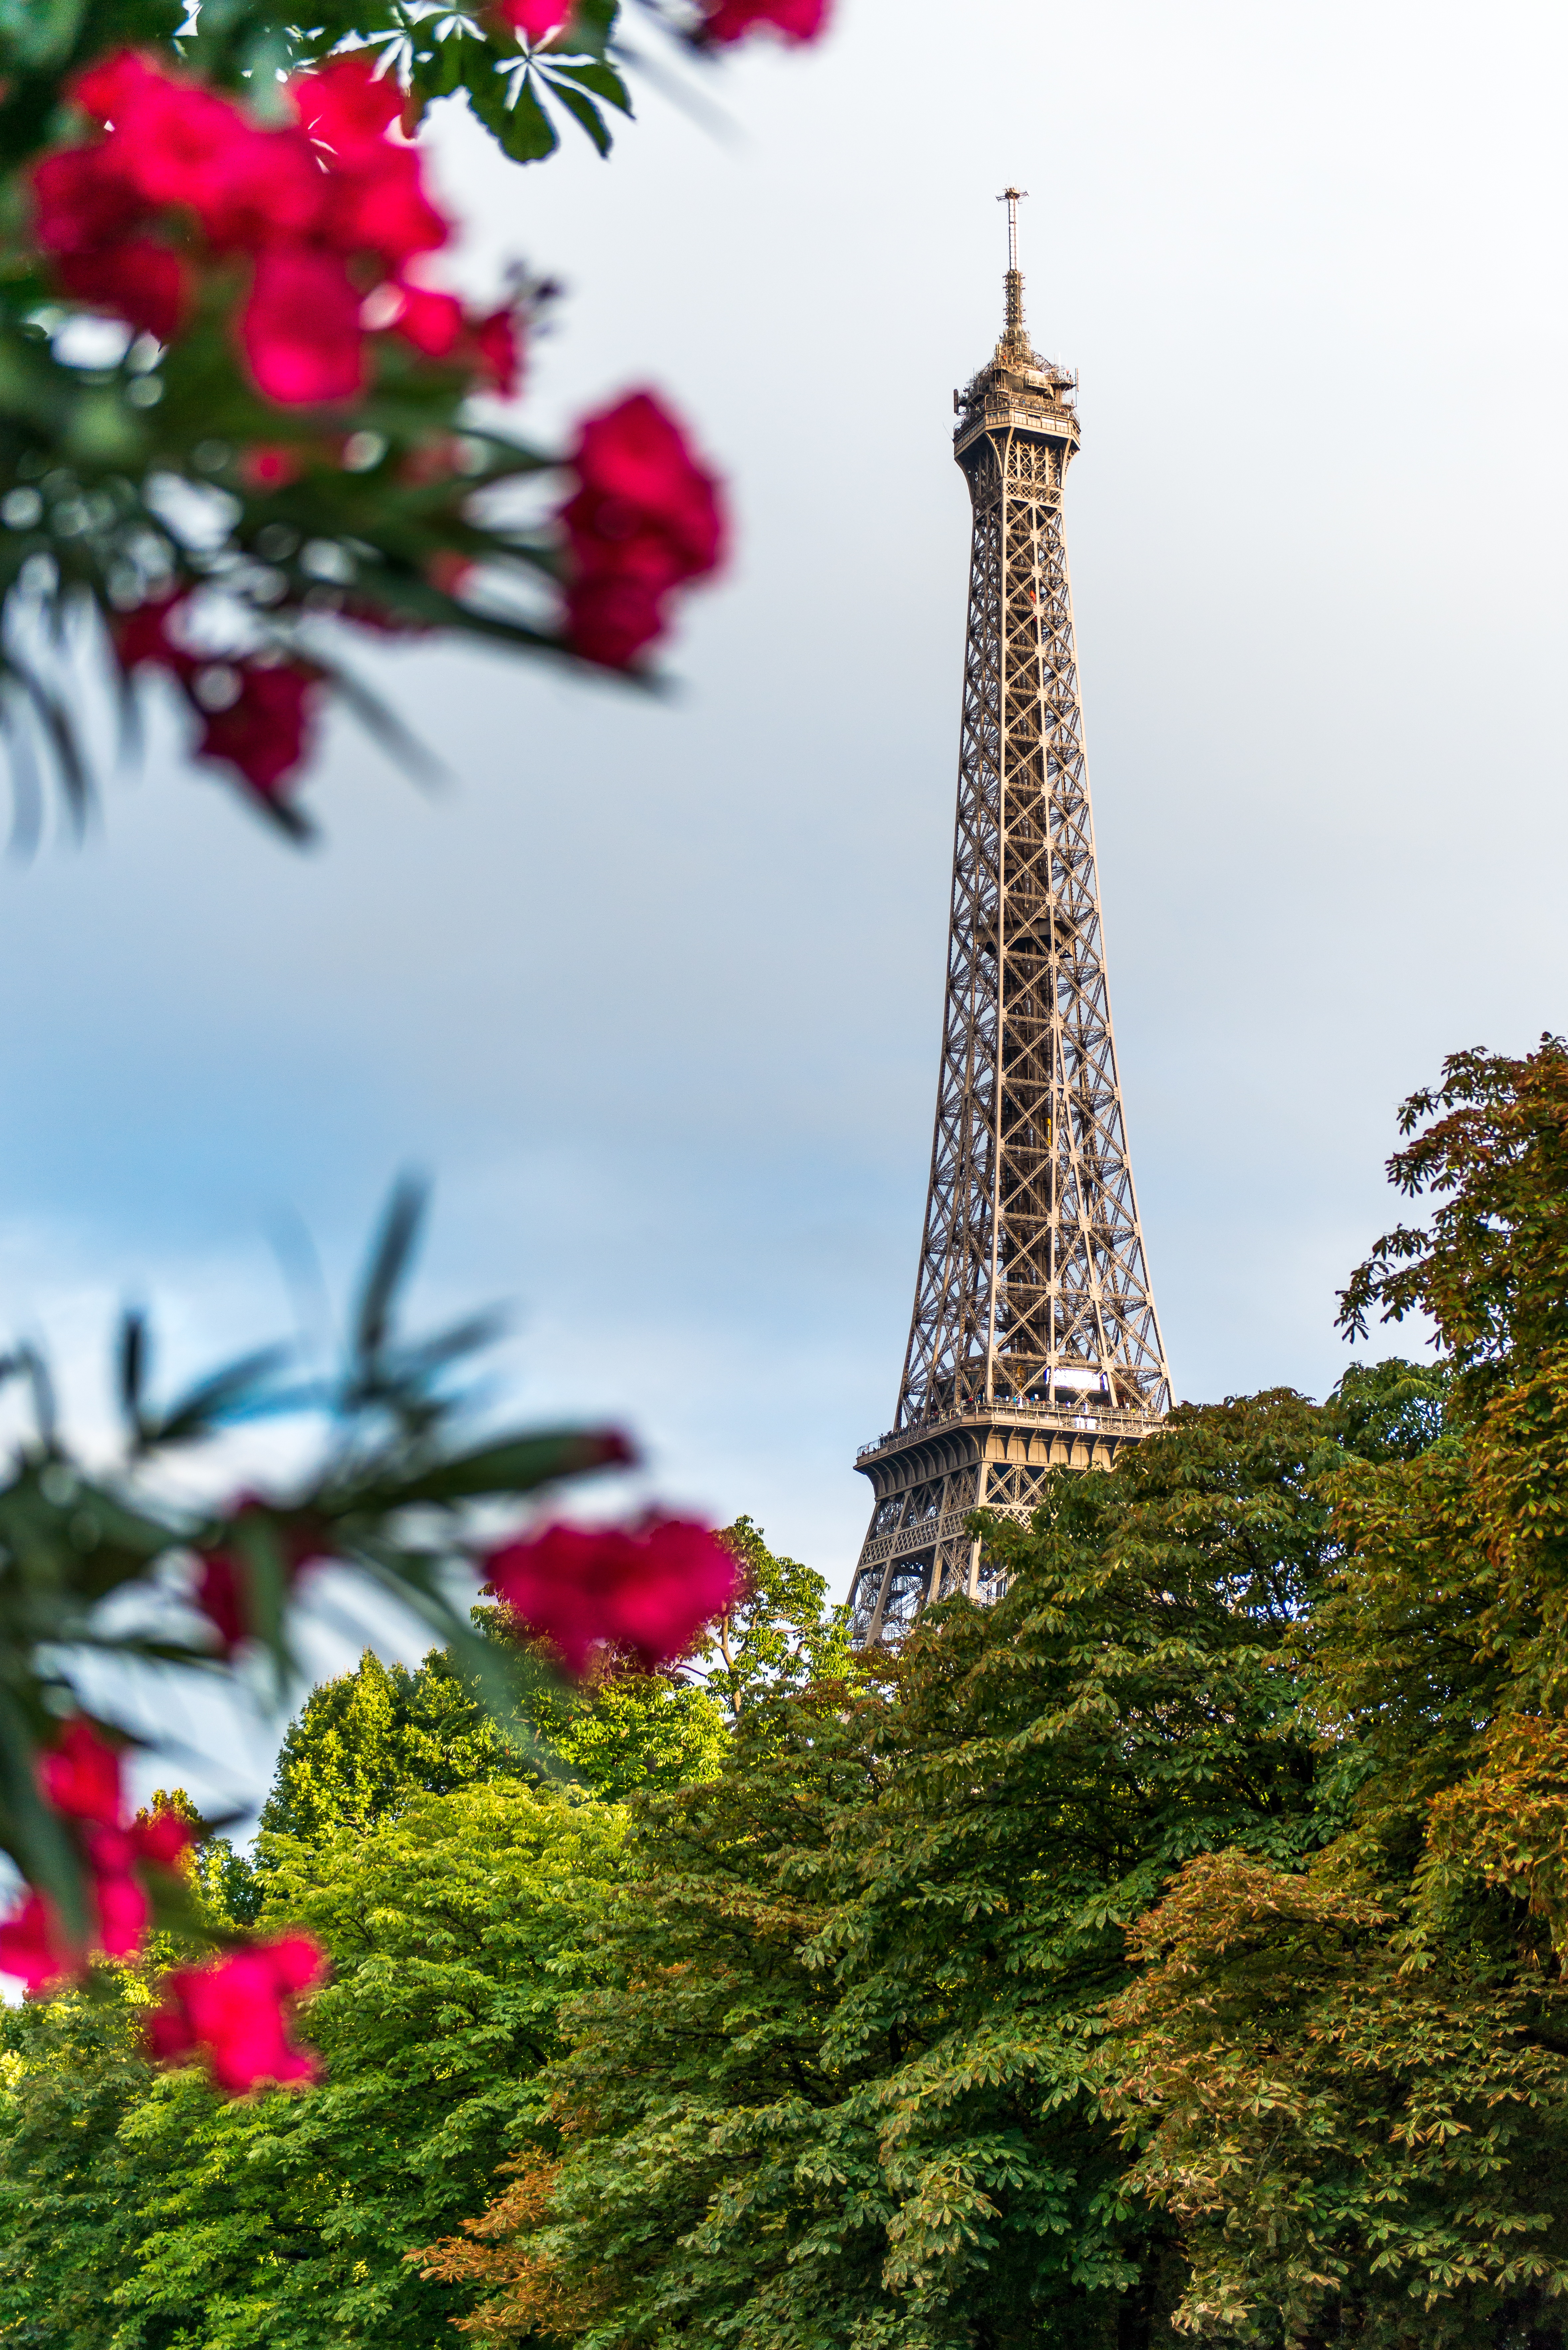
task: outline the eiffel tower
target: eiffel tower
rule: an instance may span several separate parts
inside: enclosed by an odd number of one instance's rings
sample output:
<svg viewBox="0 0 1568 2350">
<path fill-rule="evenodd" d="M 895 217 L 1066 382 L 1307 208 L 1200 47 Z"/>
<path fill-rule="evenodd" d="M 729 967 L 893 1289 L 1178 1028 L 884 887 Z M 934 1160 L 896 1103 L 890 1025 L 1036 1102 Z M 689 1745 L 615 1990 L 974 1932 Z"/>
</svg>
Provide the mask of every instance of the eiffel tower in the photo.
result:
<svg viewBox="0 0 1568 2350">
<path fill-rule="evenodd" d="M 999 1596 L 1000 1578 L 964 1522 L 979 1507 L 1027 1520 L 1050 1468 L 1108 1466 L 1122 1445 L 1147 1435 L 1169 1407 L 1169 1383 L 1134 1191 L 1110 1016 L 1062 510 L 1064 473 L 1080 442 L 1075 378 L 1035 353 L 1025 334 L 1017 248 L 1017 189 L 1009 189 L 1005 327 L 992 358 L 955 397 L 955 454 L 971 494 L 972 534 L 946 997 L 929 1188 L 913 1313 L 894 1427 L 857 1456 L 877 1498 L 851 1593 L 855 1638 L 865 1646 L 899 1636 L 926 1602 L 961 1591 L 982 1600 Z"/>
</svg>

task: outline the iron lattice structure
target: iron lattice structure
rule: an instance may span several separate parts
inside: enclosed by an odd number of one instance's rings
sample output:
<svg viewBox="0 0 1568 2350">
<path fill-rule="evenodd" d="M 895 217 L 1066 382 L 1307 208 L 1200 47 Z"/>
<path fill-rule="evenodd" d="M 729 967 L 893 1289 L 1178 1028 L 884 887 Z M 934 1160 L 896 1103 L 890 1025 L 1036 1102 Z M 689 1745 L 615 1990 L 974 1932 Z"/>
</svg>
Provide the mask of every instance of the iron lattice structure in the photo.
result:
<svg viewBox="0 0 1568 2350">
<path fill-rule="evenodd" d="M 1025 335 L 1016 248 L 1016 191 L 1008 191 L 1010 245 L 1004 332 L 992 359 L 956 397 L 955 454 L 971 493 L 972 540 L 945 1012 L 929 1187 L 914 1308 L 895 1426 L 857 1458 L 877 1495 L 851 1596 L 856 1636 L 865 1645 L 898 1634 L 927 1600 L 961 1589 L 979 1598 L 997 1596 L 990 1563 L 965 1523 L 978 1507 L 1027 1519 L 1049 1468 L 1107 1466 L 1121 1445 L 1147 1434 L 1169 1407 L 1169 1382 L 1137 1208 L 1109 1006 L 1062 507 L 1065 471 L 1079 444 L 1075 379 L 1034 353 Z"/>
</svg>

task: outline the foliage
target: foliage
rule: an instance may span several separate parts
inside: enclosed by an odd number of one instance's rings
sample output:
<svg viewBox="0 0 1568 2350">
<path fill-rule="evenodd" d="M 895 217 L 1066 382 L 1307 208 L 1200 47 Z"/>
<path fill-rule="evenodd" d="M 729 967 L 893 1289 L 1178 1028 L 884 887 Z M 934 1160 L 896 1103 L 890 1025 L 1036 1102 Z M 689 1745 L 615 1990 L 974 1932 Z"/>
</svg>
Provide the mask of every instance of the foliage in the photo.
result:
<svg viewBox="0 0 1568 2350">
<path fill-rule="evenodd" d="M 284 1736 L 271 1792 L 260 1817 L 262 1832 L 315 1843 L 343 1828 L 367 1828 L 404 1804 L 416 1793 L 447 1794 L 461 1786 L 525 1775 L 525 1762 L 443 1651 L 431 1651 L 414 1672 L 398 1662 L 387 1666 L 369 1649 L 353 1670 L 317 1686 Z"/>
<path fill-rule="evenodd" d="M 717 1617 L 685 1669 L 701 1679 L 708 1692 L 735 1718 L 761 1695 L 798 1689 L 812 1680 L 840 1678 L 851 1669 L 847 1605 L 828 1606 L 826 1578 L 798 1562 L 772 1554 L 762 1530 L 742 1514 L 720 1535 L 741 1566 L 746 1580 L 737 1596 Z"/>
<path fill-rule="evenodd" d="M 462 1677 L 446 1652 L 431 1650 L 414 1671 L 366 1652 L 356 1669 L 317 1687 L 286 1733 L 271 1793 L 260 1818 L 262 1833 L 316 1840 L 342 1826 L 367 1826 L 403 1807 L 412 1795 L 507 1779 L 538 1778 L 539 1763 L 505 1735 L 471 1680 Z M 577 1688 L 543 1679 L 524 1702 L 526 1726 L 596 1796 L 617 1801 L 642 1784 L 674 1789 L 708 1773 L 723 1724 L 716 1708 L 699 1690 L 683 1689 L 664 1675 L 618 1670 L 604 1672 Z M 493 1609 L 474 1611 L 487 1638 L 505 1638 Z"/>
<path fill-rule="evenodd" d="M 1137 2159 L 1128 2179 L 1180 2220 L 1193 2275 L 1179 2317 L 1191 2329 L 1270 2344 L 1353 2339 L 1373 2350 L 1560 2342 L 1568 2327 L 1568 2019 L 1563 1979 L 1568 1808 L 1563 1725 L 1568 1586 L 1562 1534 L 1568 1368 L 1563 1232 L 1568 1230 L 1568 1058 L 1550 1037 L 1524 1059 L 1467 1052 L 1405 1106 L 1392 1177 L 1407 1192 L 1437 1196 L 1430 1225 L 1387 1234 L 1345 1291 L 1345 1321 L 1426 1314 L 1455 1370 L 1441 1437 L 1416 1458 L 1347 1463 L 1327 1484 L 1340 1554 L 1323 1598 L 1293 1640 L 1304 1702 L 1320 1722 L 1323 1778 L 1342 1813 L 1333 1840 L 1299 1873 L 1228 1854 L 1190 1864 L 1137 1932 L 1147 1971 L 1116 2012 L 1122 2076 L 1111 2096 Z"/>
<path fill-rule="evenodd" d="M 583 2342 L 602 2346 L 710 2333 L 742 2345 L 1112 2344 L 1159 2324 L 1181 2289 L 1178 2230 L 1123 2188 L 1127 2158 L 1104 2110 L 1104 2003 L 1129 1981 L 1124 1938 L 1192 1854 L 1231 1848 L 1293 1872 L 1333 1829 L 1317 1803 L 1312 1721 L 1299 1708 L 1292 1630 L 1332 1572 L 1335 1545 L 1319 1482 L 1361 1441 L 1375 1458 L 1428 1436 L 1428 1407 L 1395 1366 L 1324 1408 L 1283 1390 L 1174 1414 L 1169 1428 L 1101 1476 L 1058 1475 L 1033 1531 L 992 1525 L 1011 1584 L 993 1610 L 956 1600 L 929 1614 L 901 1654 L 858 1680 L 764 1698 L 742 1711 L 723 1773 L 691 1800 L 651 1806 L 632 1844 L 640 1873 L 606 1916 L 610 1978 L 570 2010 L 573 2052 L 550 2073 L 566 2144 L 553 2178 L 532 2168 L 476 2229 L 425 2255 L 432 2273 L 490 2286 L 472 2327 L 484 2338 L 520 2338 L 566 2311 Z"/>
<path fill-rule="evenodd" d="M 292 1668 L 286 1610 L 305 1561 L 342 1560 L 428 1623 L 491 1704 L 514 1713 L 521 1689 L 550 1679 L 545 1665 L 481 1637 L 460 1601 L 463 1579 L 471 1591 L 485 1548 L 474 1515 L 629 1455 L 615 1432 L 504 1431 L 476 1439 L 450 1372 L 483 1344 L 494 1324 L 482 1316 L 422 1339 L 403 1336 L 397 1308 L 418 1235 L 420 1200 L 406 1188 L 394 1196 L 362 1283 L 342 1367 L 325 1382 L 293 1378 L 286 1349 L 247 1357 L 213 1374 L 166 1406 L 150 1394 L 147 1333 L 139 1315 L 127 1317 L 119 1348 L 126 1450 L 118 1471 L 88 1471 L 57 1426 L 43 1364 L 25 1350 L 0 1365 L 0 1374 L 29 1383 L 36 1409 L 36 1431 L 20 1444 L 0 1490 L 0 1846 L 57 1906 L 75 1939 L 89 1931 L 88 1876 L 68 1823 L 42 1795 L 33 1761 L 75 1701 L 73 1676 L 83 1659 L 115 1656 L 209 1677 L 227 1670 L 230 1654 L 190 1604 L 171 1605 L 170 1585 L 199 1598 L 215 1567 L 281 1680 Z M 244 1494 L 219 1511 L 180 1508 L 154 1484 L 157 1470 L 227 1426 L 262 1413 L 305 1410 L 325 1417 L 328 1435 L 316 1463 L 275 1501 Z M 171 1879 L 160 1895 L 164 1922 L 201 1926 Z"/>
<path fill-rule="evenodd" d="M 556 2046 L 556 2007 L 587 1977 L 594 1921 L 618 1866 L 618 1816 L 562 1791 L 501 1782 L 417 1797 L 379 1825 L 336 1827 L 317 1843 L 275 1837 L 266 1917 L 304 1921 L 333 1953 L 335 1979 L 312 2002 L 308 2027 L 328 2059 L 328 2083 L 303 2099 L 277 2093 L 223 2105 L 195 2072 L 153 2076 L 134 2046 L 139 1980 L 121 1974 L 117 1996 L 90 2002 L 78 1994 L 5 2013 L 6 2072 L 0 2119 L 0 2334 L 76 2350 L 252 2343 L 297 2350 L 360 2342 L 435 2350 L 466 2296 L 421 2285 L 400 2253 L 483 2197 L 496 2166 L 536 2126 L 536 2069 Z"/>
</svg>

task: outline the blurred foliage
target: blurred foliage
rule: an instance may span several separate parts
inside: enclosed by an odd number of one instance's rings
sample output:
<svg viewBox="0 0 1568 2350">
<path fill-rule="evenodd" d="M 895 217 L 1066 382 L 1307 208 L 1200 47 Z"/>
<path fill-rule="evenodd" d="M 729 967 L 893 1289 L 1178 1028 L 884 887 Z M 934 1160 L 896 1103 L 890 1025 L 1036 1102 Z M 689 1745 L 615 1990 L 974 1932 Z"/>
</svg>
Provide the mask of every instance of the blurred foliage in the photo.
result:
<svg viewBox="0 0 1568 2350">
<path fill-rule="evenodd" d="M 559 144 L 551 112 L 556 107 L 578 123 L 602 155 L 611 144 L 605 109 L 629 115 L 630 98 L 611 50 L 618 13 L 617 0 L 576 0 L 565 36 L 538 53 L 532 52 L 490 9 L 396 0 L 316 0 L 307 20 L 259 0 L 5 0 L 0 10 L 0 67 L 5 95 L 0 104 L 0 171 L 14 167 L 58 133 L 62 87 L 92 60 L 122 47 L 171 53 L 219 88 L 264 89 L 280 72 L 311 65 L 341 47 L 359 46 L 384 57 L 413 100 L 411 120 L 433 99 L 461 94 L 509 157 L 519 161 L 541 161 Z"/>
<path fill-rule="evenodd" d="M 208 271 L 195 317 L 166 346 L 61 297 L 31 240 L 26 167 L 42 151 L 81 135 L 67 88 L 83 68 L 126 46 L 165 57 L 269 119 L 279 113 L 278 75 L 352 48 L 383 65 L 405 90 L 410 129 L 432 99 L 461 96 L 513 161 L 538 161 L 557 147 L 559 120 L 570 119 L 606 153 L 610 115 L 630 112 L 616 50 L 617 0 L 579 0 L 561 37 L 534 51 L 491 10 L 396 0 L 325 0 L 306 20 L 251 0 L 3 0 L 0 20 L 0 716 L 10 740 L 16 837 L 28 844 L 40 827 L 43 775 L 57 778 L 78 825 L 89 803 L 92 756 L 78 723 L 82 640 L 151 598 L 192 596 L 203 658 L 219 666 L 229 654 L 296 665 L 334 690 L 406 764 L 431 764 L 353 671 L 343 622 L 379 632 L 449 630 L 472 642 L 574 660 L 553 605 L 559 555 L 529 487 L 563 458 L 499 430 L 468 363 L 421 355 L 388 332 L 370 336 L 371 379 L 362 395 L 319 409 L 277 407 L 256 390 L 234 346 L 233 317 L 244 270 Z M 255 812 L 298 837 L 310 826 L 287 794 L 252 788 Z M 516 265 L 508 296 L 526 330 L 551 292 Z M 118 680 L 125 741 L 138 734 L 134 686 Z"/>
<path fill-rule="evenodd" d="M 535 1755 L 519 1705 L 555 1678 L 541 1658 L 486 1639 L 471 1621 L 468 1603 L 483 1547 L 482 1522 L 558 1481 L 625 1461 L 628 1451 L 617 1432 L 507 1430 L 475 1436 L 473 1399 L 458 1378 L 497 1331 L 495 1316 L 480 1315 L 425 1337 L 404 1336 L 399 1301 L 411 1265 L 422 1210 L 418 1190 L 403 1185 L 393 1194 L 360 1285 L 340 1367 L 325 1378 L 306 1377 L 286 1346 L 244 1357 L 161 1404 L 150 1388 L 149 1336 L 140 1315 L 127 1315 L 117 1347 L 125 1447 L 118 1468 L 89 1470 L 59 1428 L 45 1364 L 26 1348 L 0 1363 L 0 1376 L 29 1390 L 33 1419 L 0 1482 L 0 1846 L 80 1931 L 88 1918 L 78 1846 L 36 1785 L 34 1756 L 78 1703 L 81 1671 L 111 1659 L 204 1677 L 229 1671 L 228 1655 L 192 1605 L 202 1559 L 222 1558 L 238 1587 L 255 1644 L 280 1690 L 296 1669 L 286 1627 L 290 1595 L 305 1560 L 337 1559 L 414 1613 L 446 1648 L 468 1685 Z M 159 1472 L 230 1427 L 265 1416 L 310 1414 L 325 1424 L 316 1462 L 274 1497 L 242 1494 L 218 1510 L 184 1507 L 168 1499 Z M 175 1879 L 161 1895 L 162 1923 L 200 1927 Z"/>
</svg>

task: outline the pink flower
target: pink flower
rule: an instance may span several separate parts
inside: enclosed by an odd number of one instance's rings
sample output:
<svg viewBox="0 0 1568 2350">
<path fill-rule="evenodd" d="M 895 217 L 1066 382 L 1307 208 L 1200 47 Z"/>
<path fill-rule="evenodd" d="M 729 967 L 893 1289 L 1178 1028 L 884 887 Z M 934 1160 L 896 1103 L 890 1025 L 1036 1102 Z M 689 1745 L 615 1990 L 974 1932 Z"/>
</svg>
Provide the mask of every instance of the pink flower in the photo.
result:
<svg viewBox="0 0 1568 2350">
<path fill-rule="evenodd" d="M 760 29 L 773 29 L 792 42 L 804 43 L 815 40 L 826 30 L 830 0 L 705 0 L 706 21 L 701 37 L 717 44 L 730 45 Z"/>
<path fill-rule="evenodd" d="M 57 258 L 56 272 L 64 291 L 95 308 L 106 310 L 165 343 L 172 340 L 183 323 L 189 307 L 187 273 L 179 256 L 150 236 L 134 235 L 104 244 L 90 252 L 63 254 Z"/>
<path fill-rule="evenodd" d="M 168 632 L 182 610 L 185 598 L 180 593 L 172 593 L 152 599 L 119 617 L 114 623 L 114 645 L 119 666 L 127 675 L 142 666 L 160 665 L 180 675 L 194 670 L 198 663 Z"/>
<path fill-rule="evenodd" d="M 197 745 L 198 756 L 228 764 L 264 798 L 275 798 L 309 754 L 320 689 L 319 672 L 306 664 L 286 660 L 272 665 L 248 660 L 234 665 L 240 690 L 234 700 L 221 710 L 202 710 L 203 730 Z"/>
<path fill-rule="evenodd" d="M 351 400 L 362 390 L 365 376 L 359 297 L 340 255 L 308 246 L 286 246 L 258 255 L 251 292 L 239 320 L 240 345 L 259 390 L 281 404 L 318 404 Z"/>
<path fill-rule="evenodd" d="M 402 307 L 394 323 L 397 333 L 424 355 L 437 359 L 446 359 L 455 350 L 464 333 L 465 317 L 462 305 L 452 295 L 407 285 L 402 289 Z"/>
<path fill-rule="evenodd" d="M 223 1552 L 202 1556 L 197 1581 L 192 1595 L 192 1602 L 216 1631 L 224 1656 L 230 1655 L 246 1637 L 249 1627 L 242 1598 L 241 1573 L 232 1556 Z"/>
<path fill-rule="evenodd" d="M 21 1980 L 28 1994 L 35 1996 L 79 1970 L 82 1958 L 67 1945 L 52 1908 L 36 1891 L 30 1889 L 17 1912 L 0 1926 L 0 1971 Z"/>
<path fill-rule="evenodd" d="M 565 514 L 575 545 L 589 554 L 646 539 L 658 542 L 660 565 L 673 581 L 713 571 L 721 557 L 723 526 L 714 478 L 697 463 L 681 429 L 652 393 L 639 390 L 584 422 L 573 461 L 582 488 Z"/>
<path fill-rule="evenodd" d="M 502 307 L 480 319 L 474 327 L 473 340 L 481 380 L 502 398 L 514 398 L 520 386 L 523 359 L 522 340 L 517 314 L 509 307 Z"/>
<path fill-rule="evenodd" d="M 93 1946 L 111 1960 L 130 1960 L 140 1949 L 151 1914 L 141 1872 L 148 1865 L 168 1873 L 176 1868 L 193 1840 L 187 1824 L 168 1811 L 126 1825 L 120 1755 L 85 1718 L 66 1723 L 53 1749 L 40 1755 L 36 1768 L 40 1790 L 54 1811 L 77 1826 L 88 1867 L 97 1930 Z M 88 1952 L 68 1943 L 51 1904 L 31 1888 L 17 1912 L 0 1928 L 0 1970 L 21 1978 L 30 1993 L 82 1970 Z"/>
<path fill-rule="evenodd" d="M 39 1757 L 38 1782 L 45 1798 L 55 1810 L 67 1818 L 107 1829 L 119 1828 L 123 1819 L 124 1804 L 119 1756 L 88 1721 L 78 1717 L 65 1724 L 53 1749 Z"/>
<path fill-rule="evenodd" d="M 567 608 L 570 641 L 574 650 L 585 659 L 612 669 L 628 667 L 643 649 L 662 635 L 666 623 L 662 583 L 601 572 L 577 578 L 568 590 Z"/>
<path fill-rule="evenodd" d="M 176 633 L 186 598 L 176 593 L 142 606 L 117 619 L 114 634 L 117 659 L 127 675 L 140 666 L 161 666 L 175 677 L 202 724 L 197 754 L 232 765 L 263 797 L 274 798 L 308 754 L 320 690 L 320 673 L 307 663 L 246 656 L 229 663 L 214 663 L 185 648 Z M 232 693 L 221 707 L 214 707 L 200 694 L 203 672 L 224 670 Z M 213 1571 L 210 1616 L 221 1627 L 226 1622 L 223 1576 L 234 1572 L 227 1566 Z"/>
<path fill-rule="evenodd" d="M 232 1652 L 254 1629 L 249 1599 L 249 1567 L 236 1551 L 218 1549 L 201 1554 L 198 1576 L 191 1598 L 217 1632 L 225 1655 Z M 283 1561 L 286 1586 L 291 1586 L 304 1569 L 328 1555 L 319 1534 L 297 1524 L 292 1526 L 273 1519 L 272 1531 Z M 249 1511 L 266 1512 L 267 1504 L 257 1495 L 241 1494 L 230 1507 L 230 1518 L 238 1523 Z"/>
<path fill-rule="evenodd" d="M 97 1829 L 85 1839 L 92 1874 L 99 1945 L 109 1959 L 123 1960 L 133 1957 L 140 1947 L 151 1916 L 151 1904 L 135 1869 L 141 1854 L 135 1833 L 122 1828 Z"/>
<path fill-rule="evenodd" d="M 169 1874 L 176 1873 L 196 1840 L 187 1822 L 169 1809 L 160 1809 L 149 1818 L 138 1817 L 130 1831 L 140 1858 Z"/>
<path fill-rule="evenodd" d="M 573 461 L 580 486 L 559 515 L 567 536 L 572 565 L 567 591 L 567 636 L 576 650 L 608 666 L 624 666 L 664 625 L 662 598 L 670 588 L 714 571 L 722 556 L 724 526 L 716 481 L 696 461 L 680 429 L 655 396 L 643 390 L 585 421 Z"/>
<path fill-rule="evenodd" d="M 296 113 L 314 140 L 340 157 L 379 146 L 401 112 L 404 97 L 394 76 L 377 76 L 369 59 L 349 54 L 328 61 L 295 79 L 290 88 Z"/>
<path fill-rule="evenodd" d="M 529 46 L 536 47 L 545 43 L 565 28 L 571 13 L 570 0 L 495 0 L 495 13 L 504 24 L 523 36 Z"/>
<path fill-rule="evenodd" d="M 304 458 L 298 450 L 286 444 L 274 443 L 258 443 L 244 451 L 239 460 L 239 472 L 247 487 L 265 492 L 285 487 L 299 478 L 304 469 Z"/>
<path fill-rule="evenodd" d="M 402 102 L 398 86 L 358 56 L 337 58 L 290 84 L 297 123 L 259 127 L 234 102 L 124 50 L 78 78 L 71 95 L 102 130 L 98 140 L 47 155 L 32 170 L 36 233 L 65 291 L 169 340 L 187 315 L 189 270 L 238 254 L 253 260 L 252 287 L 236 323 L 241 349 L 258 389 L 281 405 L 317 405 L 354 400 L 367 379 L 361 302 L 415 256 L 445 244 L 451 226 L 425 192 L 416 150 L 389 134 Z M 458 349 L 476 374 L 493 371 L 492 355 L 463 331 L 463 314 L 453 297 L 421 291 L 402 329 L 416 347 L 444 357 Z"/>
<path fill-rule="evenodd" d="M 580 1529 L 559 1524 L 491 1552 L 482 1563 L 489 1584 L 523 1623 L 556 1647 L 569 1673 L 581 1678 L 593 1648 L 602 1643 L 631 1649 L 649 1669 L 684 1653 L 696 1631 L 734 1596 L 741 1585 L 736 1561 L 711 1531 L 691 1521 L 653 1517 L 639 1528 Z"/>
<path fill-rule="evenodd" d="M 320 2070 L 316 2054 L 290 2039 L 286 2001 L 315 1985 L 325 1970 L 325 1956 L 311 1938 L 296 1933 L 254 1945 L 199 1967 L 176 1970 L 166 1978 L 167 2002 L 148 2018 L 144 2036 L 152 2057 L 167 2063 L 199 2054 L 205 2059 L 218 2085 L 230 2095 L 243 2095 L 266 2081 L 286 2085 L 314 2080 Z"/>
<path fill-rule="evenodd" d="M 126 167 L 125 157 L 106 146 L 69 148 L 43 157 L 33 168 L 34 230 L 41 248 L 53 255 L 88 253 L 119 241 L 138 224 L 146 211 L 139 182 Z"/>
</svg>

